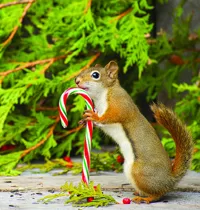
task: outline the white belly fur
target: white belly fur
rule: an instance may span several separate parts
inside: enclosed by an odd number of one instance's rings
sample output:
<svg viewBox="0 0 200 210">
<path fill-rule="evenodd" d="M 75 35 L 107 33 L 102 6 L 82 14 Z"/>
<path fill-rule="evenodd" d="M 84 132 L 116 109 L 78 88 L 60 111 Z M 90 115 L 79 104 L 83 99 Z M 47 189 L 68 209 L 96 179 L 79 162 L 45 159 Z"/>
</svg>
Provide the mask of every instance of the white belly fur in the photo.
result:
<svg viewBox="0 0 200 210">
<path fill-rule="evenodd" d="M 118 144 L 123 155 L 125 160 L 123 167 L 124 167 L 124 172 L 127 179 L 133 186 L 135 188 L 136 188 L 133 177 L 132 178 L 131 172 L 132 168 L 135 158 L 131 144 L 128 139 L 124 131 L 122 126 L 118 123 L 112 124 L 99 124 L 98 122 L 97 126 L 99 127 L 108 135 Z M 99 116 L 102 116 L 105 112 L 106 111 L 108 106 L 107 101 L 107 96 L 108 92 L 107 89 L 106 89 L 102 87 L 98 87 L 101 93 L 102 94 L 98 94 L 98 97 L 95 97 L 95 92 L 93 99 L 95 103 L 95 107 Z"/>
<path fill-rule="evenodd" d="M 104 132 L 113 138 L 120 147 L 120 149 L 123 155 L 125 160 L 124 163 L 124 172 L 129 182 L 131 182 L 134 187 L 135 187 L 135 184 L 132 176 L 131 173 L 132 168 L 135 158 L 131 144 L 128 139 L 122 127 L 119 123 L 115 123 L 117 124 L 112 124 L 102 125 L 101 128 Z"/>
</svg>

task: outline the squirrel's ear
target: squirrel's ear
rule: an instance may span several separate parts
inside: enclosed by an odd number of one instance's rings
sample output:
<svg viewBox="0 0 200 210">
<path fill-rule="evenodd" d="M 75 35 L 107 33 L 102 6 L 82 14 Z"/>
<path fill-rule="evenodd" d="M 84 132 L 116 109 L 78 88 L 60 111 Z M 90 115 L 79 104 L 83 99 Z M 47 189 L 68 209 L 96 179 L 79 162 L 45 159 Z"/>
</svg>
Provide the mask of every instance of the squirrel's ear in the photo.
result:
<svg viewBox="0 0 200 210">
<path fill-rule="evenodd" d="M 95 67 L 97 67 L 101 68 L 102 66 L 100 64 L 96 64 Z"/>
<path fill-rule="evenodd" d="M 118 77 L 118 64 L 114 61 L 110 61 L 105 67 L 106 71 L 107 69 L 108 75 L 109 77 L 114 79 Z"/>
</svg>

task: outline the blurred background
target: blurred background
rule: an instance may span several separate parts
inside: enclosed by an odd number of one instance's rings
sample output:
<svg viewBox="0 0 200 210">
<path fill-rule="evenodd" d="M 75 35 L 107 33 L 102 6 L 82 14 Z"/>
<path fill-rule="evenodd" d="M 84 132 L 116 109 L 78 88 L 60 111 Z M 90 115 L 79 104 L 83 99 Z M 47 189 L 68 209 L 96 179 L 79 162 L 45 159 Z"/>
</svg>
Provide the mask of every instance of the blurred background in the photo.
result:
<svg viewBox="0 0 200 210">
<path fill-rule="evenodd" d="M 142 112 L 158 131 L 164 146 L 172 158 L 175 154 L 175 148 L 174 143 L 169 134 L 157 125 L 149 108 L 149 103 L 161 101 L 168 106 L 173 108 L 179 117 L 186 122 L 193 136 L 195 144 L 191 169 L 200 172 L 200 23 L 200 2 L 196 0 L 112 0 L 108 1 L 90 0 L 17 0 L 1 0 L 0 5 L 0 175 L 18 175 L 24 170 L 19 164 L 28 163 L 26 169 L 34 166 L 30 163 L 39 160 L 44 160 L 44 169 L 49 170 L 56 167 L 64 166 L 68 163 L 66 171 L 70 170 L 74 167 L 78 172 L 81 167 L 71 163 L 71 156 L 81 155 L 83 151 L 84 131 L 78 123 L 85 108 L 85 102 L 80 96 L 69 97 L 67 106 L 69 122 L 69 126 L 66 130 L 61 127 L 58 112 L 58 102 L 61 95 L 67 88 L 75 86 L 73 78 L 83 70 L 98 63 L 105 65 L 111 60 L 115 60 L 120 67 L 120 83 L 129 93 Z M 111 140 L 95 129 L 92 148 L 101 151 L 101 156 L 93 155 L 92 170 L 121 170 L 122 158 L 118 150 L 107 152 L 105 148 L 116 145 Z"/>
</svg>

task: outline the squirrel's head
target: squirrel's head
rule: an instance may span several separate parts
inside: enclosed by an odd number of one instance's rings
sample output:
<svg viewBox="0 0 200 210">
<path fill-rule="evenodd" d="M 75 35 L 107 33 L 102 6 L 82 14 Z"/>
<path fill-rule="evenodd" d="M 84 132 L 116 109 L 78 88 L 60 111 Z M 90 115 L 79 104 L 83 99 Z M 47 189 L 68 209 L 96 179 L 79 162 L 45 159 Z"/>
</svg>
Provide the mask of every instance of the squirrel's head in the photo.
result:
<svg viewBox="0 0 200 210">
<path fill-rule="evenodd" d="M 88 93 L 93 99 L 98 96 L 98 92 L 100 94 L 104 91 L 110 87 L 112 87 L 117 81 L 118 83 L 118 66 L 116 62 L 115 61 L 111 61 L 104 67 L 100 66 L 102 65 L 97 64 L 93 67 L 87 69 L 83 71 L 75 78 L 75 82 L 77 85 L 77 87 L 81 88 L 87 91 Z"/>
</svg>

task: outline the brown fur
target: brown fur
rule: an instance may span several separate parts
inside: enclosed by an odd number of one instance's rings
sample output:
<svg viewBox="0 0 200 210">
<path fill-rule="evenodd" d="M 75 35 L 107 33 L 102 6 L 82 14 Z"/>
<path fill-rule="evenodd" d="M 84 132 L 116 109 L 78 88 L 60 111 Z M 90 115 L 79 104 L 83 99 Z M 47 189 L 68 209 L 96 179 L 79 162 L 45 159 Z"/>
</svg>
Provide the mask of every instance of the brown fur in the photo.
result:
<svg viewBox="0 0 200 210">
<path fill-rule="evenodd" d="M 174 176 L 175 177 L 179 180 L 180 179 L 184 176 L 190 164 L 191 157 L 192 155 L 193 143 L 192 138 L 190 134 L 187 130 L 186 125 L 181 122 L 177 117 L 173 111 L 167 108 L 162 104 L 157 105 L 153 104 L 151 108 L 158 123 L 164 126 L 171 134 L 176 144 L 176 156 L 174 162 L 173 160 L 172 172 Z"/>
<path fill-rule="evenodd" d="M 84 120 L 91 120 L 97 123 L 106 125 L 118 123 L 122 126 L 123 130 L 131 144 L 130 145 L 134 154 L 134 162 L 130 171 L 131 180 L 138 193 L 143 196 L 148 196 L 144 198 L 140 196 L 133 198 L 133 201 L 138 203 L 143 202 L 147 203 L 159 200 L 165 193 L 173 189 L 175 185 L 183 176 L 185 174 L 190 162 L 192 151 L 192 139 L 184 124 L 179 120 L 173 112 L 162 104 L 153 104 L 151 107 L 154 113 L 157 122 L 164 126 L 171 134 L 176 144 L 176 156 L 173 167 L 167 153 L 164 149 L 153 127 L 140 112 L 128 94 L 120 85 L 118 79 L 118 66 L 113 60 L 103 68 L 98 65 L 88 69 L 80 74 L 76 79 L 76 83 L 81 87 L 86 87 L 96 103 L 104 101 L 103 103 L 107 102 L 107 107 L 103 114 L 101 115 L 92 111 L 86 111 L 84 115 Z M 96 80 L 90 76 L 93 71 L 98 71 L 102 76 Z M 98 99 L 103 96 L 101 94 L 107 90 L 105 98 Z"/>
</svg>

